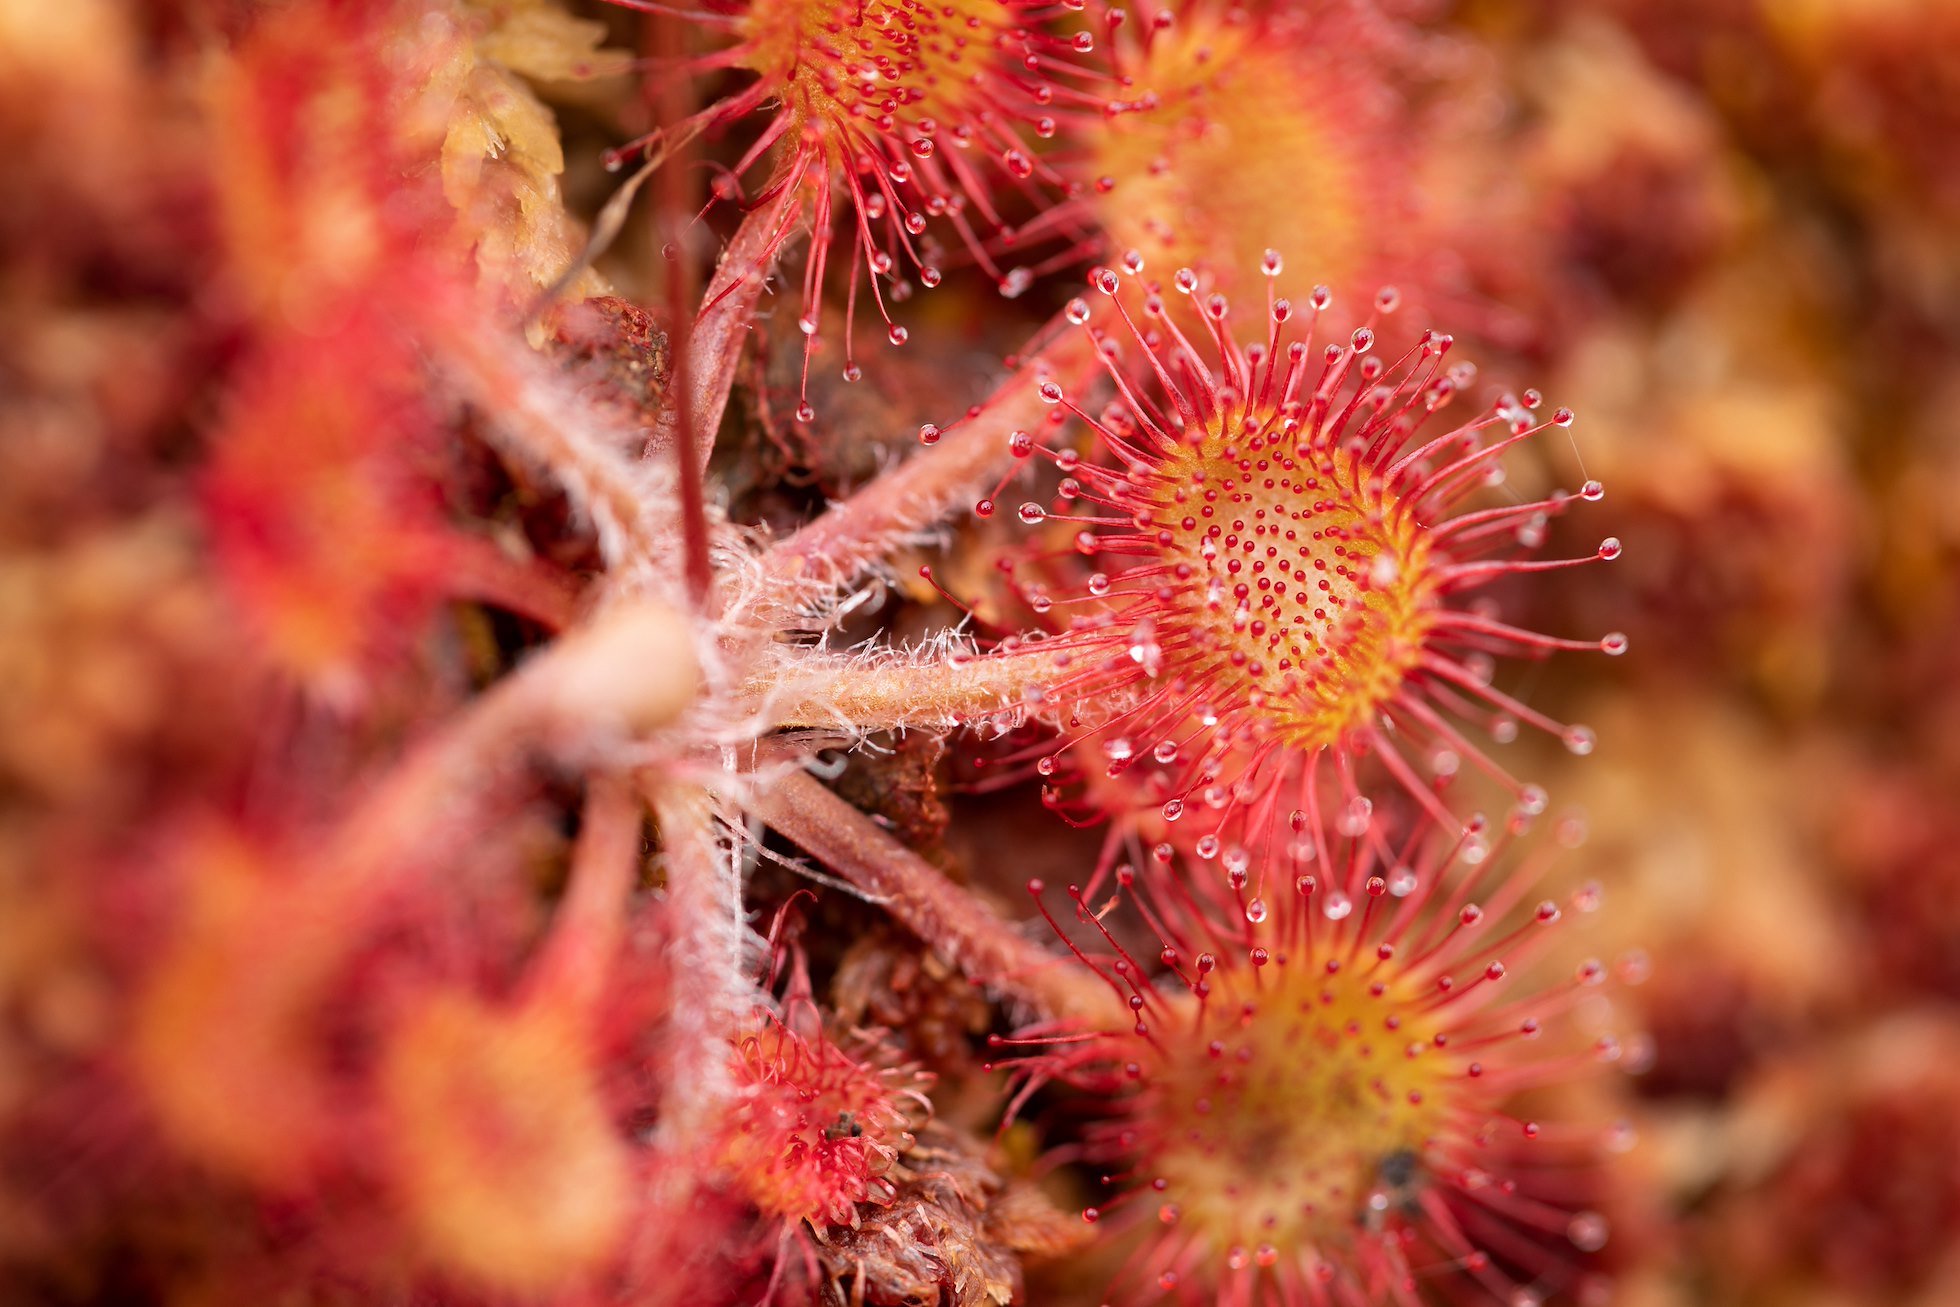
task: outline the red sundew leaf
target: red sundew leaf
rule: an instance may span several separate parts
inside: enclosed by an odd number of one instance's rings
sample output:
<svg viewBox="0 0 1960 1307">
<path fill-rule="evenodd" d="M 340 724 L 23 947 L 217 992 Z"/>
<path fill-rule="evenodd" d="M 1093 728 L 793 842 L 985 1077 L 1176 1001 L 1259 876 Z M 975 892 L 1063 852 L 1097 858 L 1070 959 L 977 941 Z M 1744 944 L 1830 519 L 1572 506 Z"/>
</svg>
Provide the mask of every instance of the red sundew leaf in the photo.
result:
<svg viewBox="0 0 1960 1307">
<path fill-rule="evenodd" d="M 1060 729 L 1061 747 L 1036 746 L 1038 772 L 1057 776 L 1068 748 L 1087 754 L 1161 816 L 1170 845 L 1241 867 L 1288 846 L 1324 841 L 1329 830 L 1365 818 L 1368 800 L 1354 773 L 1366 756 L 1440 819 L 1449 819 L 1434 793 L 1465 762 L 1496 776 L 1528 813 L 1543 810 L 1545 793 L 1504 773 L 1465 730 L 1481 725 L 1501 741 L 1527 722 L 1560 738 L 1574 754 L 1592 751 L 1592 731 L 1558 722 L 1490 684 L 1494 657 L 1540 658 L 1560 649 L 1624 653 L 1626 638 L 1560 639 L 1501 623 L 1477 597 L 1499 578 L 1617 559 L 1622 546 L 1610 536 L 1588 558 L 1529 560 L 1551 516 L 1604 494 L 1597 481 L 1538 500 L 1479 509 L 1464 502 L 1499 480 L 1510 447 L 1575 420 L 1565 408 L 1543 415 L 1537 391 L 1511 394 L 1439 431 L 1425 424 L 1474 384 L 1474 365 L 1444 363 L 1453 339 L 1431 329 L 1402 351 L 1377 351 L 1377 323 L 1400 305 L 1398 292 L 1384 288 L 1364 326 L 1322 346 L 1312 336 L 1331 293 L 1319 286 L 1301 307 L 1268 289 L 1264 340 L 1239 343 L 1226 297 L 1204 294 L 1190 269 L 1127 291 L 1115 270 L 1095 269 L 1090 283 L 1111 299 L 1111 329 L 1100 329 L 1086 300 L 1071 301 L 1065 315 L 1099 342 L 1117 400 L 1094 414 L 1053 384 L 1043 396 L 1089 428 L 1091 452 L 1026 440 L 1064 474 L 1052 509 L 1030 501 L 1018 514 L 1030 526 L 1055 521 L 1073 534 L 1073 548 L 1052 548 L 1014 565 L 1019 590 L 1050 636 L 989 657 L 1031 660 L 1039 693 L 1023 705 Z M 1166 301 L 1192 295 L 1206 332 L 1195 341 L 1178 327 Z M 1317 777 L 1341 782 L 1325 812 Z M 1268 279 L 1283 269 L 1271 250 L 1261 262 Z"/>
<path fill-rule="evenodd" d="M 307 920 L 278 874 L 278 852 L 235 831 L 208 825 L 185 834 L 171 864 L 180 877 L 181 908 L 135 996 L 127 1057 L 136 1085 L 174 1149 L 220 1174 L 238 1177 L 276 1192 L 299 1192 L 344 1136 L 346 1121 L 337 1111 L 317 1040 L 316 1018 L 344 946 L 339 918 Z"/>
<path fill-rule="evenodd" d="M 615 168 L 641 153 L 659 160 L 705 131 L 715 131 L 760 111 L 770 116 L 758 139 L 711 187 L 714 200 L 744 199 L 753 216 L 770 212 L 766 200 L 792 190 L 807 206 L 813 245 L 805 264 L 799 328 L 806 334 L 805 369 L 822 323 L 823 288 L 832 262 L 848 265 L 849 317 L 856 316 L 858 287 L 866 286 L 890 343 L 904 344 L 909 329 L 893 320 L 887 303 L 941 283 L 949 257 L 931 230 L 936 223 L 951 229 L 967 257 L 1011 295 L 1031 282 L 1027 269 L 1001 270 L 990 251 L 990 237 L 1011 237 L 1009 197 L 1044 211 L 1072 186 L 1049 161 L 1040 142 L 1073 138 L 1101 118 L 1110 88 L 1106 72 L 1089 60 L 1096 38 L 1046 0 L 764 0 L 732 14 L 659 5 L 652 12 L 694 18 L 727 42 L 695 61 L 699 70 L 739 68 L 756 79 L 688 119 L 613 152 Z M 744 180 L 772 155 L 765 181 L 744 198 Z M 788 229 L 771 234 L 762 264 L 772 261 Z M 851 329 L 846 325 L 845 373 L 855 375 Z M 1082 219 L 1064 213 L 1061 224 L 1073 231 Z M 805 394 L 798 420 L 814 417 Z"/>
<path fill-rule="evenodd" d="M 1108 1298 L 1141 1303 L 1193 1294 L 1232 1303 L 1260 1293 L 1309 1302 L 1314 1292 L 1414 1307 L 1417 1283 L 1446 1276 L 1467 1301 L 1513 1306 L 1548 1288 L 1571 1291 L 1587 1279 L 1581 1258 L 1606 1241 L 1604 1217 L 1536 1184 L 1543 1167 L 1585 1174 L 1611 1145 L 1611 1131 L 1509 1115 L 1520 1091 L 1577 1080 L 1638 1053 L 1639 1043 L 1583 1031 L 1571 1013 L 1611 976 L 1590 959 L 1562 977 L 1543 960 L 1565 922 L 1597 910 L 1598 891 L 1587 886 L 1564 903 L 1535 897 L 1546 850 L 1513 857 L 1517 827 L 1488 844 L 1481 833 L 1462 837 L 1414 809 L 1415 822 L 1338 840 L 1326 858 L 1275 860 L 1230 876 L 1119 873 L 1119 883 L 1160 943 L 1158 956 L 1142 960 L 1102 931 L 1110 955 L 1075 954 L 1111 987 L 1110 1020 L 1100 1031 L 1050 1023 L 1000 1043 L 1028 1050 L 1016 1067 L 1025 1088 L 1056 1078 L 1092 1094 L 1110 1115 L 1090 1128 L 1083 1147 L 1116 1192 L 1083 1216 L 1142 1232 L 1141 1243 Z M 1088 921 L 1080 890 L 1068 896 Z"/>
<path fill-rule="evenodd" d="M 1424 307 L 1448 306 L 1459 323 L 1471 316 L 1446 224 L 1456 216 L 1429 193 L 1424 176 L 1453 134 L 1452 119 L 1469 90 L 1438 75 L 1451 59 L 1449 41 L 1390 16 L 1374 3 L 1333 0 L 1327 3 L 1243 7 L 1204 0 L 1183 0 L 1119 30 L 1111 51 L 1122 86 L 1121 109 L 1081 135 L 1084 148 L 1068 167 L 1081 186 L 1081 225 L 1100 228 L 1105 260 L 1136 253 L 1153 269 L 1193 268 L 1207 289 L 1239 294 L 1256 289 L 1259 256 L 1271 248 L 1337 286 L 1396 284 Z M 1364 316 L 1352 305 L 1336 305 L 1334 320 L 1347 329 Z"/>
<path fill-rule="evenodd" d="M 633 1187 L 628 1145 L 605 1110 L 584 1011 L 539 999 L 504 1011 L 462 993 L 424 993 L 407 1009 L 384 1057 L 381 1085 L 388 1108 L 386 1143 L 394 1161 L 394 1187 L 425 1255 L 435 1265 L 499 1293 L 535 1294 L 592 1276 L 616 1256 L 631 1214 Z"/>
<path fill-rule="evenodd" d="M 890 1186 L 880 1177 L 889 1170 L 895 1150 L 906 1142 L 906 1114 L 898 1109 L 884 1073 L 823 1040 L 807 1041 L 775 1020 L 764 1020 L 757 1030 L 736 1040 L 730 1070 L 737 1088 L 721 1159 L 737 1189 L 766 1214 L 795 1225 L 806 1221 L 818 1226 L 849 1223 L 858 1203 L 888 1200 Z"/>
<path fill-rule="evenodd" d="M 412 460 L 443 426 L 420 392 L 417 371 L 405 344 L 371 315 L 362 315 L 328 338 L 289 336 L 267 343 L 245 364 L 212 440 L 212 460 L 203 477 L 203 503 L 215 557 L 241 612 L 271 662 L 301 683 L 330 694 L 351 694 L 379 657 L 400 651 L 419 629 L 441 592 L 446 542 L 434 487 L 418 475 Z"/>
</svg>

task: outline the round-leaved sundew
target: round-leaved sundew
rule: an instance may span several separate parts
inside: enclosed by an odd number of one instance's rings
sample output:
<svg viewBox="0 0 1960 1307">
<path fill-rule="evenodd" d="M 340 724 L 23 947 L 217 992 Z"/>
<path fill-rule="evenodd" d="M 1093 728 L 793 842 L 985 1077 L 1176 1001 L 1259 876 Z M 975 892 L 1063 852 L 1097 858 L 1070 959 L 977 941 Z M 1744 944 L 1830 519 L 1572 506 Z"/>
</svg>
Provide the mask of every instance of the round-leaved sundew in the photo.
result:
<svg viewBox="0 0 1960 1307">
<path fill-rule="evenodd" d="M 656 158 L 705 130 L 719 130 L 759 111 L 768 123 L 742 156 L 712 185 L 715 199 L 740 199 L 743 179 L 766 158 L 774 159 L 753 210 L 790 190 L 807 196 L 812 245 L 804 270 L 799 327 L 806 337 L 805 374 L 820 325 L 825 273 L 834 256 L 848 253 L 850 265 L 844 372 L 854 378 L 849 328 L 863 271 L 890 342 L 903 344 L 908 332 L 891 318 L 886 301 L 941 283 L 945 252 L 930 232 L 931 219 L 948 223 L 968 259 L 997 280 L 1004 293 L 1019 293 L 1029 273 L 1002 273 L 989 251 L 989 241 L 1013 238 L 998 200 L 1008 190 L 1024 193 L 1043 209 L 1071 186 L 1044 157 L 1044 141 L 1066 133 L 1071 122 L 1102 118 L 1107 78 L 1087 66 L 1095 38 L 1066 20 L 1074 6 L 1042 0 L 756 0 L 731 13 L 628 0 L 612 0 L 624 7 L 687 18 L 719 33 L 726 44 L 693 62 L 698 72 L 731 69 L 753 74 L 753 80 L 685 120 L 613 151 L 608 162 L 618 168 L 637 156 Z M 842 250 L 834 247 L 840 230 L 849 232 Z M 805 398 L 798 418 L 813 417 Z M 768 246 L 771 258 L 787 227 Z"/>
<path fill-rule="evenodd" d="M 889 1204 L 896 1190 L 887 1176 L 912 1140 L 908 1129 L 926 1103 L 916 1087 L 921 1078 L 911 1070 L 886 1068 L 855 1058 L 815 1028 L 800 1033 L 788 1023 L 799 1016 L 793 1009 L 790 1019 L 761 1013 L 751 1030 L 733 1042 L 730 1069 L 735 1095 L 725 1121 L 719 1159 L 735 1190 L 765 1215 L 783 1220 L 787 1229 L 856 1224 L 858 1203 Z M 814 1026 L 814 1018 L 806 1008 L 802 1024 Z"/>
<path fill-rule="evenodd" d="M 1087 301 L 1072 301 L 1066 315 L 1097 338 L 1116 400 L 1093 413 L 1051 384 L 1043 395 L 1090 429 L 1091 452 L 1025 437 L 1063 472 L 1055 508 L 1024 504 L 1023 522 L 1065 524 L 1074 544 L 1009 562 L 1018 591 L 1052 629 L 992 656 L 1028 659 L 1041 678 L 1024 703 L 1060 730 L 1062 743 L 1038 745 L 1037 771 L 1054 777 L 1087 752 L 1111 778 L 1130 777 L 1129 799 L 1098 789 L 1105 811 L 1157 812 L 1167 857 L 1174 847 L 1224 865 L 1325 854 L 1328 833 L 1367 819 L 1354 761 L 1368 754 L 1439 821 L 1452 822 L 1434 790 L 1466 760 L 1499 779 L 1525 811 L 1542 811 L 1546 795 L 1493 763 L 1467 727 L 1501 743 L 1524 722 L 1556 735 L 1576 754 L 1591 752 L 1591 730 L 1556 721 L 1493 685 L 1494 655 L 1541 657 L 1561 648 L 1623 653 L 1626 638 L 1560 639 L 1505 624 L 1472 595 L 1499 578 L 1617 558 L 1621 545 L 1610 537 L 1582 559 L 1519 558 L 1540 543 L 1549 517 L 1604 493 L 1599 485 L 1481 508 L 1463 502 L 1501 483 L 1506 450 L 1574 420 L 1568 409 L 1544 413 L 1536 391 L 1504 395 L 1460 423 L 1435 431 L 1430 420 L 1473 385 L 1474 367 L 1446 362 L 1452 338 L 1431 330 L 1395 356 L 1377 351 L 1377 322 L 1398 300 L 1384 289 L 1367 323 L 1336 343 L 1312 344 L 1313 323 L 1332 297 L 1317 287 L 1300 307 L 1268 291 L 1263 340 L 1241 344 L 1224 296 L 1201 297 L 1202 342 L 1187 336 L 1153 283 L 1126 289 L 1114 270 L 1090 273 L 1118 328 L 1100 331 Z M 1180 269 L 1175 290 L 1194 294 L 1197 278 Z M 1130 289 L 1141 290 L 1141 320 L 1130 312 Z M 1276 278 L 1281 259 L 1268 251 L 1263 268 Z M 1319 778 L 1339 780 L 1331 799 Z"/>
<path fill-rule="evenodd" d="M 1330 859 L 1285 883 L 1244 874 L 1176 880 L 1119 871 L 1120 895 L 1159 939 L 1160 957 L 1143 962 L 1101 925 L 1111 903 L 1091 908 L 1071 886 L 1077 924 L 1101 935 L 1108 957 L 1069 945 L 1114 990 L 1112 1026 L 1095 1034 L 1049 1026 L 995 1042 L 1026 1053 L 1010 1063 L 1024 1083 L 1017 1110 L 1035 1085 L 1057 1080 L 1105 1098 L 1112 1114 L 1089 1134 L 1085 1155 L 1105 1168 L 1109 1197 L 1083 1213 L 1088 1222 L 1135 1231 L 1138 1242 L 1104 1300 L 1367 1305 L 1445 1301 L 1527 1307 L 1550 1301 L 1595 1301 L 1602 1285 L 1585 1260 L 1608 1240 L 1606 1218 L 1572 1198 L 1627 1135 L 1625 1127 L 1537 1119 L 1516 1109 L 1521 1092 L 1636 1062 L 1638 1044 L 1605 1032 L 1611 1004 L 1593 1004 L 1610 973 L 1600 961 L 1558 962 L 1564 925 L 1600 906 L 1594 886 L 1561 901 L 1532 893 L 1556 846 L 1512 847 L 1529 822 L 1519 815 L 1497 840 L 1438 826 L 1421 813 L 1385 857 L 1371 838 L 1337 840 Z M 1036 881 L 1029 888 L 1064 939 Z"/>
<path fill-rule="evenodd" d="M 1434 258 L 1419 230 L 1425 214 L 1417 199 L 1421 152 L 1435 135 L 1410 106 L 1397 82 L 1427 79 L 1418 71 L 1439 41 L 1384 13 L 1372 0 L 1248 7 L 1209 0 L 1183 0 L 1121 29 L 1110 50 L 1127 97 L 1086 140 L 1084 199 L 1114 250 L 1137 249 L 1156 266 L 1192 266 L 1210 290 L 1242 291 L 1263 249 L 1278 246 L 1342 285 L 1396 280 L 1412 291 L 1429 289 L 1421 265 Z"/>
</svg>

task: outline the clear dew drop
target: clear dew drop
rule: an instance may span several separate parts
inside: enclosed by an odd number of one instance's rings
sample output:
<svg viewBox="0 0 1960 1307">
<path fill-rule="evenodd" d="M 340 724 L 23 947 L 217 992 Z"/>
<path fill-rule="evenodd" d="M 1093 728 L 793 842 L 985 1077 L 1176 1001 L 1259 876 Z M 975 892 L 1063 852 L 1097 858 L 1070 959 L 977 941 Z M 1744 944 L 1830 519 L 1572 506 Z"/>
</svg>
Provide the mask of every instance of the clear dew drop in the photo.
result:
<svg viewBox="0 0 1960 1307">
<path fill-rule="evenodd" d="M 909 339 L 909 331 L 901 325 L 893 324 L 888 330 L 887 335 L 891 344 L 895 346 L 903 345 Z"/>
<path fill-rule="evenodd" d="M 1221 842 L 1215 834 L 1207 834 L 1197 841 L 1195 847 L 1196 854 L 1202 859 L 1208 861 L 1215 859 L 1219 853 Z"/>
<path fill-rule="evenodd" d="M 918 439 L 923 445 L 934 445 L 940 440 L 943 433 L 940 427 L 932 423 L 926 423 L 919 428 Z"/>
<path fill-rule="evenodd" d="M 1166 740 L 1160 742 L 1153 748 L 1152 756 L 1160 764 L 1169 765 L 1177 760 L 1179 753 L 1178 745 L 1174 741 Z"/>
<path fill-rule="evenodd" d="M 1268 918 L 1268 908 L 1263 898 L 1255 897 L 1248 902 L 1244 911 L 1245 918 L 1250 923 L 1255 925 L 1262 924 Z"/>
<path fill-rule="evenodd" d="M 1038 503 L 1026 502 L 1021 505 L 1017 512 L 1019 520 L 1026 525 L 1037 525 L 1046 519 L 1047 513 Z"/>
<path fill-rule="evenodd" d="M 1570 1238 L 1573 1246 L 1582 1252 L 1599 1252 L 1599 1248 L 1605 1248 L 1605 1237 L 1608 1233 L 1604 1218 L 1595 1211 L 1583 1211 L 1566 1223 L 1566 1238 Z"/>
<path fill-rule="evenodd" d="M 1620 557 L 1623 549 L 1621 541 L 1616 537 L 1607 537 L 1598 545 L 1597 556 L 1602 560 L 1611 561 Z"/>
<path fill-rule="evenodd" d="M 1180 799 L 1173 798 L 1165 802 L 1162 807 L 1162 816 L 1167 821 L 1176 821 L 1182 816 L 1184 809 L 1184 802 Z"/>
</svg>

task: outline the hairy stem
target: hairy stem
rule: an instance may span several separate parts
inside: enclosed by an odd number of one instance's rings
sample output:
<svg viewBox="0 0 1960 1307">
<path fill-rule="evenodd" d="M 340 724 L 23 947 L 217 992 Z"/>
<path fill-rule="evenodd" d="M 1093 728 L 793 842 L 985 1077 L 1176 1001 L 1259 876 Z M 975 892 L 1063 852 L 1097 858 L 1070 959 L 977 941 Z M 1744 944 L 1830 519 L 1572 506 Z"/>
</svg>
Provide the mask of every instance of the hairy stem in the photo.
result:
<svg viewBox="0 0 1960 1307">
<path fill-rule="evenodd" d="M 1108 990 L 1087 971 L 1028 941 L 985 900 L 950 881 L 938 870 L 805 772 L 795 771 L 760 787 L 752 807 L 762 820 L 872 898 L 974 982 L 1025 1003 L 1054 1018 L 1093 1020 L 1108 1015 Z"/>
<path fill-rule="evenodd" d="M 574 503 L 592 517 L 607 562 L 655 559 L 669 551 L 661 536 L 670 517 L 668 487 L 620 452 L 631 438 L 618 424 L 599 415 L 570 385 L 521 342 L 471 324 L 432 314 L 428 334 L 441 343 L 438 365 L 458 394 L 486 416 L 490 438 L 520 461 L 540 469 L 562 486 Z"/>
<path fill-rule="evenodd" d="M 532 984 L 539 993 L 547 992 L 576 1010 L 589 1012 L 599 998 L 618 949 L 624 915 L 641 863 L 642 808 L 638 795 L 617 776 L 598 774 L 590 778 L 568 883 L 534 970 Z"/>
<path fill-rule="evenodd" d="M 731 1040 L 753 1007 L 756 992 L 741 968 L 745 935 L 741 881 L 733 848 L 719 830 L 713 798 L 701 789 L 648 776 L 642 787 L 657 826 L 666 886 L 665 915 L 671 972 L 671 1017 L 662 1041 L 667 1060 L 648 1170 L 652 1210 L 674 1216 L 648 1231 L 655 1264 L 684 1260 L 686 1251 L 674 1242 L 684 1236 L 705 1166 L 704 1144 L 718 1137 L 719 1119 L 733 1090 L 729 1068 Z M 669 1301 L 656 1290 L 652 1302 Z"/>
<path fill-rule="evenodd" d="M 1067 676 L 1068 652 L 1035 647 L 1005 653 L 934 656 L 924 660 L 899 656 L 885 660 L 808 650 L 787 650 L 750 689 L 749 697 L 757 712 L 774 727 L 836 728 L 858 733 L 885 730 L 946 730 L 1038 701 L 1041 690 Z"/>
<path fill-rule="evenodd" d="M 449 543 L 443 562 L 444 576 L 451 591 L 459 596 L 502 609 L 536 623 L 554 633 L 571 625 L 577 614 L 580 588 L 568 572 L 542 559 L 521 559 L 510 556 L 491 540 L 477 537 L 464 537 Z"/>
<path fill-rule="evenodd" d="M 937 445 L 889 469 L 772 548 L 763 559 L 768 573 L 787 580 L 811 581 L 838 588 L 847 587 L 892 551 L 962 506 L 988 495 L 1016 462 L 1009 440 L 1016 430 L 1033 430 L 1059 409 L 1042 402 L 1037 387 L 1050 379 L 1072 395 L 1097 373 L 1093 344 L 1081 332 L 1065 331 L 1031 358 L 987 399 L 978 412 L 947 431 Z"/>
<path fill-rule="evenodd" d="M 554 642 L 476 700 L 443 730 L 414 749 L 358 808 L 323 852 L 316 884 L 337 903 L 354 904 L 403 868 L 451 860 L 481 832 L 484 808 L 506 792 L 533 751 L 577 766 L 609 742 L 622 742 L 671 722 L 692 703 L 698 682 L 690 626 L 673 611 L 649 601 L 617 605 Z M 669 676 L 645 676 L 648 666 L 671 669 Z"/>
</svg>

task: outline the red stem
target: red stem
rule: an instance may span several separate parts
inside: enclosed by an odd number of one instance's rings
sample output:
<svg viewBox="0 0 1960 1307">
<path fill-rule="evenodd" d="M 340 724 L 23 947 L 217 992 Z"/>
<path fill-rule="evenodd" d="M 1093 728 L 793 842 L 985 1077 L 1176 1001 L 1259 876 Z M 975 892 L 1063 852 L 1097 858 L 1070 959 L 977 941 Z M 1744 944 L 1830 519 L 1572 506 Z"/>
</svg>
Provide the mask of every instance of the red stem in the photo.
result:
<svg viewBox="0 0 1960 1307">
<path fill-rule="evenodd" d="M 669 400 L 658 418 L 653 440 L 666 428 L 676 461 L 684 548 L 684 573 L 687 592 L 697 609 L 705 604 L 713 581 L 701 474 L 706 458 L 695 453 L 704 410 L 689 383 L 694 361 L 688 308 L 694 297 L 692 268 L 683 256 L 685 219 L 692 210 L 691 137 L 676 142 L 672 154 L 658 172 L 656 226 L 674 230 L 657 232 L 666 251 L 671 251 L 667 272 L 668 317 L 673 338 Z M 681 122 L 687 113 L 688 79 L 658 76 L 650 72 L 643 91 L 657 104 L 658 121 Z M 685 52 L 685 33 L 678 18 L 651 16 L 646 21 L 658 66 L 674 61 Z M 720 416 L 719 406 L 705 428 L 711 433 Z"/>
<path fill-rule="evenodd" d="M 802 193 L 797 186 L 785 186 L 777 195 L 746 215 L 726 248 L 703 297 L 700 311 L 686 331 L 686 343 L 676 345 L 673 386 L 670 392 L 679 401 L 665 406 L 646 442 L 643 456 L 651 458 L 680 443 L 683 418 L 700 437 L 694 443 L 696 473 L 704 472 L 726 407 L 741 353 L 772 264 L 787 237 Z M 676 330 L 683 328 L 684 315 L 675 313 Z M 676 167 L 671 160 L 662 171 Z"/>
<path fill-rule="evenodd" d="M 987 902 L 956 884 L 806 772 L 794 771 L 762 782 L 752 807 L 765 822 L 872 898 L 972 980 L 1027 1003 L 1052 1017 L 1093 1020 L 1107 1016 L 1108 996 L 1092 973 L 1029 942 Z"/>
</svg>

